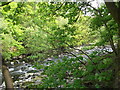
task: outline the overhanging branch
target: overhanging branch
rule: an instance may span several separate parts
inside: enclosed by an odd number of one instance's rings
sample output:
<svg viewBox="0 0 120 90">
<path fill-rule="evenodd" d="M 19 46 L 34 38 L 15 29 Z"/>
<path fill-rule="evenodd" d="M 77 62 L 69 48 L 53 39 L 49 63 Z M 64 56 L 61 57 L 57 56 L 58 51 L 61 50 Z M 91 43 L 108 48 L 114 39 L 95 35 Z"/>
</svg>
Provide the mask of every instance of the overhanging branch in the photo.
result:
<svg viewBox="0 0 120 90">
<path fill-rule="evenodd" d="M 12 0 L 12 1 L 4 3 L 5 4 L 0 5 L 0 7 L 7 5 L 15 0 Z"/>
</svg>

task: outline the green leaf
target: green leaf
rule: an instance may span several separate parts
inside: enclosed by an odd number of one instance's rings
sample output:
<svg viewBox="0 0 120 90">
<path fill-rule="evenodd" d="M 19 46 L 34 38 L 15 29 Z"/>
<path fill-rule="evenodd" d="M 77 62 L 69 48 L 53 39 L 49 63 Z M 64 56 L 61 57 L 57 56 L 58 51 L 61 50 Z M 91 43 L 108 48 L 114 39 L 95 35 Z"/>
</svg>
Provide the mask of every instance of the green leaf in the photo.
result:
<svg viewBox="0 0 120 90">
<path fill-rule="evenodd" d="M 17 8 L 17 3 L 16 2 L 13 2 L 9 3 L 11 9 Z"/>
</svg>

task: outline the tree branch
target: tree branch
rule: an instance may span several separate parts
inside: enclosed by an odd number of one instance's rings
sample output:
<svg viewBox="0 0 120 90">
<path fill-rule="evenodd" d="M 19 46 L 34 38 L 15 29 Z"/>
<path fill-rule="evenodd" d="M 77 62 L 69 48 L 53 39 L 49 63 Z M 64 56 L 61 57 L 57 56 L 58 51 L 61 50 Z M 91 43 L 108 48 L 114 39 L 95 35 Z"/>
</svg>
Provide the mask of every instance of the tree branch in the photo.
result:
<svg viewBox="0 0 120 90">
<path fill-rule="evenodd" d="M 55 11 L 55 12 L 61 8 L 64 4 L 63 2 Z"/>
<path fill-rule="evenodd" d="M 63 52 L 66 53 L 71 54 L 75 57 L 77 58 L 78 57 L 74 54 L 70 52 Z M 86 65 L 86 63 L 84 63 L 84 62 L 80 60 L 80 63 L 84 65 Z"/>
<path fill-rule="evenodd" d="M 12 1 L 4 3 L 5 4 L 0 5 L 0 7 L 7 5 L 15 0 L 12 0 Z"/>
</svg>

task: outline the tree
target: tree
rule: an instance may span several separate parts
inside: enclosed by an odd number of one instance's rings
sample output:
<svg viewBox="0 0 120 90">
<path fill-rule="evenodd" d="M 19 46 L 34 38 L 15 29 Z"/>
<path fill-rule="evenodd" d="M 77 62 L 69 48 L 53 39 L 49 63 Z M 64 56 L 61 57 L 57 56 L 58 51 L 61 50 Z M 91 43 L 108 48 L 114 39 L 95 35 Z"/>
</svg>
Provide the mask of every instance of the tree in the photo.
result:
<svg viewBox="0 0 120 90">
<path fill-rule="evenodd" d="M 56 55 L 63 53 L 67 48 L 87 44 L 92 41 L 92 42 L 97 39 L 89 33 L 90 29 L 93 34 L 95 32 L 94 31 L 89 28 L 90 22 L 88 21 L 93 20 L 93 24 L 92 22 L 90 26 L 97 27 L 95 31 L 96 33 L 100 32 L 99 35 L 95 34 L 98 40 L 99 37 L 104 39 L 101 45 L 105 45 L 105 41 L 108 45 L 108 41 L 109 42 L 116 56 L 117 57 L 115 61 L 116 61 L 115 65 L 117 66 L 119 63 L 120 49 L 120 39 L 119 41 L 120 35 L 120 28 L 118 31 L 118 45 L 117 49 L 115 48 L 113 40 L 113 36 L 116 36 L 116 32 L 112 33 L 115 28 L 116 30 L 116 23 L 114 28 L 110 31 L 111 27 L 109 21 L 113 21 L 113 20 L 110 16 L 106 8 L 102 7 L 97 9 L 91 6 L 89 2 L 85 3 L 66 2 L 60 3 L 53 2 L 47 3 L 42 2 L 38 3 L 24 3 L 26 2 L 18 3 L 14 2 L 10 2 L 6 3 L 1 3 L 1 7 L 0 12 L 1 12 L 3 16 L 1 20 L 3 20 L 3 22 L 1 25 L 0 30 L 2 49 L 2 54 L 4 63 L 3 66 L 3 72 L 6 82 L 6 86 L 9 87 L 13 87 L 13 85 L 9 83 L 11 82 L 12 84 L 12 79 L 10 78 L 10 74 L 8 73 L 8 69 L 4 66 L 6 62 L 6 61 L 10 60 L 12 61 L 19 58 L 20 57 L 24 58 L 24 56 L 28 58 L 28 55 L 31 62 L 37 60 L 43 60 L 49 56 L 51 55 L 58 54 Z M 99 83 L 102 79 L 104 83 L 105 77 L 99 76 L 98 73 L 101 74 L 106 75 L 106 73 L 105 73 L 95 69 L 99 67 L 101 71 L 106 65 L 107 67 L 106 62 L 107 62 L 111 59 L 103 59 L 103 60 L 105 64 L 100 64 L 101 67 L 97 66 L 96 67 L 94 62 L 88 60 L 89 65 L 86 66 L 85 63 L 81 63 L 85 65 L 86 69 L 92 76 L 93 82 L 92 82 L 95 87 L 96 87 L 95 81 Z M 114 12 L 111 13 L 118 25 L 120 24 L 118 19 L 119 19 L 118 14 L 118 10 L 114 9 Z M 84 10 L 86 10 L 86 6 L 89 6 L 88 11 L 89 13 L 90 11 L 94 12 L 94 17 L 86 16 L 82 15 L 84 14 Z M 83 61 L 83 57 L 79 57 L 75 59 L 77 64 L 77 67 L 76 65 L 71 68 L 75 69 L 73 68 L 78 68 L 78 71 L 75 71 L 75 73 L 80 71 L 79 70 L 79 59 Z M 72 65 L 74 61 L 68 62 L 69 60 L 65 59 L 65 60 L 68 64 L 65 64 L 65 66 L 62 62 L 63 66 L 70 67 L 68 66 L 70 62 L 71 66 Z M 119 69 L 120 68 L 116 67 L 116 77 L 120 76 L 119 75 Z M 90 60 L 94 59 L 94 58 L 96 54 L 92 53 L 94 54 L 90 56 Z M 106 3 L 106 4 L 110 10 L 112 10 L 110 6 L 111 6 L 111 2 L 110 4 Z M 95 78 L 100 77 L 99 79 L 95 80 L 94 76 L 97 77 Z M 119 3 L 116 3 L 117 7 L 114 8 L 118 8 Z M 87 78 L 88 82 L 89 80 L 89 74 Z M 56 68 L 52 68 L 53 72 Z M 98 64 L 99 60 L 99 58 L 97 62 Z M 6 72 L 7 70 L 7 74 L 5 74 Z M 62 74 L 62 70 L 61 73 L 57 73 Z M 118 82 L 117 77 L 116 79 Z M 114 24 L 114 22 L 111 23 Z M 48 52 L 51 51 L 53 52 Z M 90 72 L 92 71 L 93 73 Z"/>
<path fill-rule="evenodd" d="M 42 2 L 36 4 L 34 3 L 22 3 L 10 2 L 8 3 L 2 3 L 2 5 L 0 11 L 2 14 L 2 24 L 0 28 L 1 29 L 0 33 L 1 37 L 2 54 L 3 62 L 3 74 L 5 79 L 6 87 L 8 88 L 13 87 L 13 84 L 12 79 L 9 73 L 9 71 L 5 63 L 9 60 L 12 61 L 18 59 L 22 59 L 18 56 L 22 56 L 23 59 L 24 56 L 28 57 L 28 55 L 32 63 L 32 61 L 44 59 L 52 54 L 53 56 L 57 51 L 57 54 L 63 53 L 64 48 L 70 47 L 65 43 L 67 43 L 74 46 L 79 45 L 82 43 L 86 42 L 85 39 L 82 42 L 82 38 L 89 38 L 84 35 L 84 34 L 88 35 L 88 25 L 85 29 L 86 24 L 82 24 L 81 22 L 85 22 L 88 17 L 83 17 L 78 7 L 78 4 L 74 3 L 67 3 L 69 2 L 63 3 L 50 3 L 50 4 Z M 53 49 L 57 50 L 51 53 L 48 51 Z M 78 26 L 81 23 L 81 27 L 79 29 Z M 77 32 L 81 30 L 81 33 Z M 85 28 L 84 29 L 84 30 L 81 29 Z M 80 38 L 81 42 L 79 40 Z"/>
<path fill-rule="evenodd" d="M 113 2 L 106 2 L 105 3 L 112 16 L 118 25 L 118 31 L 117 29 L 118 34 L 118 38 L 117 49 L 117 55 L 115 61 L 115 67 L 116 65 L 115 70 L 115 74 L 116 74 L 115 78 L 114 87 L 119 88 L 120 88 L 120 1 L 116 2 L 114 2 L 112 1 L 114 0 L 110 0 Z"/>
</svg>

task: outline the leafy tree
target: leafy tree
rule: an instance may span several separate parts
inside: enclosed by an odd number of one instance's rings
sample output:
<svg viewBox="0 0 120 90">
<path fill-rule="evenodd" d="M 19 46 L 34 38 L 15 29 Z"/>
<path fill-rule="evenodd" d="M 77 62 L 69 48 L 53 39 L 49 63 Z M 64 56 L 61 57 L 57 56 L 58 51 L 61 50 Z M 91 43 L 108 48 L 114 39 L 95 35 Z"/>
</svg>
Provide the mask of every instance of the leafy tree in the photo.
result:
<svg viewBox="0 0 120 90">
<path fill-rule="evenodd" d="M 120 56 L 119 58 L 120 54 L 120 21 L 119 17 L 120 19 L 119 15 L 120 5 L 120 1 L 116 0 L 119 2 L 105 2 L 105 3 L 113 18 L 116 22 L 118 24 L 117 33 L 118 37 L 117 48 L 117 53 L 116 57 L 117 57 L 115 60 L 116 69 L 115 67 L 116 74 L 115 78 L 114 87 L 119 88 L 120 88 L 119 83 L 120 78 L 119 80 L 119 74 L 118 73 L 120 72 L 120 68 L 118 64 L 119 64 L 120 60 Z"/>
<path fill-rule="evenodd" d="M 35 87 L 42 87 L 49 88 L 56 87 L 79 88 L 92 87 L 96 88 L 103 87 L 108 87 L 112 84 L 107 82 L 112 81 L 113 69 L 107 70 L 115 60 L 115 66 L 118 66 L 119 62 L 120 41 L 119 38 L 120 38 L 119 31 L 120 33 L 119 26 L 119 3 L 112 3 L 106 2 L 107 8 L 103 5 L 97 9 L 91 6 L 90 2 L 81 2 L 77 3 L 73 2 L 61 2 L 57 3 L 55 2 L 51 2 L 47 3 L 43 2 L 36 3 L 32 2 L 1 2 L 0 12 L 2 13 L 0 20 L 2 22 L 0 28 L 0 36 L 2 51 L 2 55 L 4 64 L 3 66 L 4 70 L 3 71 L 4 77 L 9 76 L 8 81 L 6 78 L 6 85 L 9 89 L 14 86 L 8 82 L 10 80 L 12 84 L 12 81 L 8 72 L 5 76 L 4 71 L 6 70 L 8 71 L 5 64 L 8 60 L 12 61 L 16 59 L 21 59 L 20 57 L 24 58 L 31 59 L 31 63 L 33 61 L 43 60 L 48 57 L 58 55 L 64 53 L 69 52 L 69 48 L 73 48 L 82 45 L 86 45 L 92 42 L 97 42 L 97 46 L 105 45 L 110 43 L 114 53 L 114 56 L 107 55 L 113 58 L 103 58 L 106 56 L 100 57 L 96 55 L 98 54 L 93 53 L 90 55 L 88 55 L 81 50 L 80 51 L 88 57 L 88 61 L 83 61 L 83 57 L 79 57 L 68 59 L 70 58 L 64 58 L 62 62 L 51 62 L 51 65 L 46 67 L 42 66 L 45 70 L 43 74 L 47 75 L 47 77 L 43 78 L 43 84 Z M 119 77 L 119 67 L 115 67 L 116 80 L 118 84 L 120 82 L 116 79 Z M 85 16 L 87 12 L 91 12 L 93 16 Z M 40 64 L 35 66 L 38 68 L 41 68 Z M 118 58 L 113 61 L 115 55 Z M 115 43 L 118 43 L 117 48 L 115 47 Z M 109 14 L 108 8 L 112 14 Z M 117 83 L 114 87 L 118 87 Z M 110 7 L 113 6 L 113 8 Z"/>
</svg>

